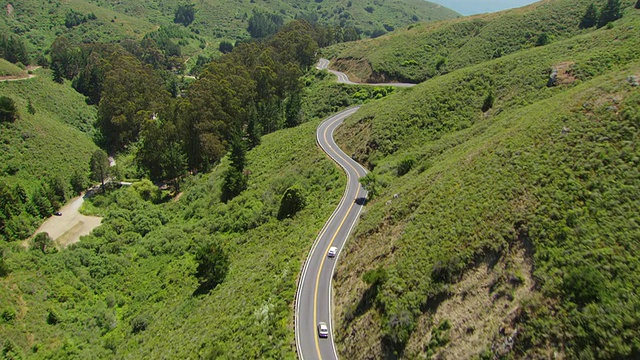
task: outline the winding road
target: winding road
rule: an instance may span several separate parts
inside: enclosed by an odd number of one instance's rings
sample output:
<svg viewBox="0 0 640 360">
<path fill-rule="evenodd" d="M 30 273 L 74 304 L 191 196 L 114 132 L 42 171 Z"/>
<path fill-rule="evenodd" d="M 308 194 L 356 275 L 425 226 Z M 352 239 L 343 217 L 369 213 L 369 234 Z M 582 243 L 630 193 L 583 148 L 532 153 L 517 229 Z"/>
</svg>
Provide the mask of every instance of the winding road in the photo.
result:
<svg viewBox="0 0 640 360">
<path fill-rule="evenodd" d="M 338 206 L 325 225 L 316 239 L 308 255 L 299 280 L 295 303 L 295 337 L 298 355 L 301 360 L 322 359 L 338 359 L 333 336 L 332 305 L 332 277 L 341 251 L 363 208 L 367 193 L 359 183 L 359 178 L 365 176 L 367 172 L 363 167 L 348 156 L 338 147 L 333 138 L 334 131 L 347 118 L 356 112 L 360 107 L 353 107 L 338 113 L 322 122 L 317 129 L 317 143 L 328 156 L 344 169 L 347 175 L 347 185 L 343 196 Z M 320 59 L 316 68 L 321 70 L 325 69 L 337 76 L 339 83 L 358 85 L 368 85 L 410 87 L 416 85 L 406 83 L 362 84 L 351 82 L 346 74 L 328 68 L 330 60 Z M 327 323 L 329 333 L 327 338 L 319 338 L 317 325 L 321 322 Z M 334 258 L 328 257 L 329 249 L 334 246 L 338 249 Z"/>
<path fill-rule="evenodd" d="M 341 72 L 334 70 L 328 68 L 330 61 L 326 59 L 322 58 L 318 62 L 316 68 L 320 70 L 326 70 L 333 74 L 337 76 L 337 81 L 340 83 L 352 85 L 360 85 L 383 86 L 410 87 L 415 86 L 417 84 L 409 83 L 358 83 L 350 81 L 347 75 Z"/>
<path fill-rule="evenodd" d="M 321 231 L 309 253 L 301 274 L 296 298 L 295 311 L 295 333 L 297 349 L 299 358 L 304 360 L 317 359 L 338 359 L 333 339 L 331 282 L 335 266 L 343 246 L 362 210 L 367 193 L 361 186 L 358 180 L 367 173 L 363 167 L 348 156 L 337 146 L 333 138 L 334 131 L 348 117 L 357 111 L 360 107 L 354 107 L 343 111 L 325 120 L 317 129 L 317 143 L 335 162 L 343 168 L 347 175 L 347 185 L 340 203 Z M 329 338 L 319 338 L 316 325 L 320 322 L 325 322 L 329 329 Z M 327 254 L 331 246 L 337 247 L 338 252 L 334 258 L 329 258 Z"/>
</svg>

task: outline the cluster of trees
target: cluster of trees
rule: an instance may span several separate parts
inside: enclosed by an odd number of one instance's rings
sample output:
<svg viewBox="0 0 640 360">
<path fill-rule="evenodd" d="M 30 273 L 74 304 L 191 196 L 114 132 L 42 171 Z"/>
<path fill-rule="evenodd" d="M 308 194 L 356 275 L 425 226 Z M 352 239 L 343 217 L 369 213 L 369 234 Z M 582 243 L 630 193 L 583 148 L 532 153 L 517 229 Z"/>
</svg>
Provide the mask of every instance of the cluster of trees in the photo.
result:
<svg viewBox="0 0 640 360">
<path fill-rule="evenodd" d="M 94 13 L 89 13 L 88 16 L 74 10 L 70 10 L 65 16 L 65 27 L 69 29 L 82 24 L 90 20 L 96 20 L 97 18 Z"/>
<path fill-rule="evenodd" d="M 195 19 L 195 15 L 194 4 L 184 4 L 178 6 L 175 11 L 174 16 L 174 23 L 181 24 L 187 26 L 191 24 Z"/>
<path fill-rule="evenodd" d="M 325 47 L 337 43 L 360 40 L 360 31 L 353 26 L 341 25 L 342 24 L 332 25 L 326 25 L 318 22 L 318 16 L 315 14 L 307 15 L 303 14 L 296 17 L 296 20 L 306 22 L 313 28 L 312 37 L 317 43 L 319 47 Z M 247 29 L 253 39 L 261 39 L 269 37 L 278 32 L 285 22 L 279 14 L 254 11 L 253 15 L 249 19 Z"/>
<path fill-rule="evenodd" d="M 584 14 L 579 25 L 582 29 L 589 28 L 596 26 L 602 27 L 613 21 L 614 21 L 622 17 L 622 9 L 620 0 L 607 0 L 607 2 L 600 11 L 599 11 L 594 3 L 590 4 Z"/>
<path fill-rule="evenodd" d="M 11 240 L 23 239 L 29 236 L 35 222 L 39 219 L 48 217 L 65 202 L 67 198 L 68 186 L 61 178 L 50 178 L 38 184 L 28 195 L 27 190 L 19 184 L 11 186 L 0 180 L 0 240 L 10 241 Z M 86 180 L 83 174 L 79 173 L 74 173 L 71 178 L 71 185 L 74 191 L 78 192 L 84 189 L 86 185 Z"/>
<path fill-rule="evenodd" d="M 21 63 L 27 65 L 30 63 L 29 56 L 24 43 L 21 38 L 14 36 L 15 35 L 0 34 L 0 57 L 12 63 Z"/>
<path fill-rule="evenodd" d="M 305 22 L 294 21 L 282 28 L 280 32 L 267 41 L 260 43 L 243 43 L 227 54 L 207 65 L 198 79 L 182 97 L 174 97 L 167 91 L 159 74 L 130 55 L 122 54 L 113 57 L 106 68 L 99 105 L 98 125 L 106 147 L 111 151 L 121 151 L 135 145 L 137 163 L 154 180 L 174 180 L 187 171 L 205 171 L 222 158 L 230 148 L 233 153 L 232 166 L 225 174 L 223 197 L 225 201 L 235 197 L 246 185 L 246 176 L 243 172 L 245 150 L 258 144 L 262 134 L 297 125 L 302 121 L 300 91 L 302 87 L 300 76 L 314 63 L 317 46 L 311 35 L 314 29 Z"/>
</svg>

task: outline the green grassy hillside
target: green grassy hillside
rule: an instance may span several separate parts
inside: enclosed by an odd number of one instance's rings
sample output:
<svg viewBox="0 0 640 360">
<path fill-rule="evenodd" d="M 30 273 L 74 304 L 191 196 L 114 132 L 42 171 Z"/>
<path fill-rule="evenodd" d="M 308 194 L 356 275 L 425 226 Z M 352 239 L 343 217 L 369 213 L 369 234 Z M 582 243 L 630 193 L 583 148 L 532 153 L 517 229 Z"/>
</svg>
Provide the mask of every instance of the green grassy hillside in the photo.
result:
<svg viewBox="0 0 640 360">
<path fill-rule="evenodd" d="M 254 10 L 280 14 L 287 20 L 303 15 L 311 15 L 321 21 L 332 24 L 354 25 L 368 35 L 375 30 L 385 30 L 385 25 L 397 28 L 419 21 L 433 21 L 455 17 L 460 15 L 439 5 L 420 0 L 367 1 L 363 0 L 340 1 L 336 0 L 314 1 L 302 1 L 282 0 L 269 2 L 260 1 L 230 2 L 207 1 L 195 3 L 196 21 L 190 26 L 202 35 L 214 38 L 240 39 L 247 37 L 247 21 Z M 135 1 L 125 0 L 111 6 L 116 11 L 146 19 L 155 23 L 172 21 L 177 2 L 158 0 L 142 3 Z M 110 6 L 101 1 L 94 1 L 102 6 Z"/>
<path fill-rule="evenodd" d="M 612 26 L 516 53 L 443 75 L 364 107 L 339 130 L 340 142 L 359 160 L 372 167 L 379 194 L 369 205 L 339 264 L 336 277 L 336 322 L 340 354 L 345 358 L 384 357 L 429 358 L 435 355 L 445 358 L 547 358 L 553 354 L 568 358 L 637 358 L 640 354 L 638 300 L 631 292 L 638 287 L 639 185 L 638 171 L 640 95 L 637 84 L 640 73 L 640 11 L 630 10 Z M 559 82 L 549 88 L 549 75 L 555 67 Z"/>
<path fill-rule="evenodd" d="M 420 24 L 396 31 L 391 35 L 352 44 L 338 44 L 326 50 L 326 56 L 335 58 L 334 67 L 350 74 L 353 78 L 376 82 L 392 80 L 419 82 L 432 77 L 540 45 L 540 40 L 544 44 L 563 40 L 587 31 L 579 28 L 582 17 L 590 3 L 594 3 L 600 8 L 606 0 L 581 0 L 577 1 L 557 0 L 546 0 L 518 9 L 457 19 L 433 24 Z M 624 6 L 630 6 L 633 1 L 622 1 Z"/>
<path fill-rule="evenodd" d="M 286 21 L 302 16 L 333 25 L 354 26 L 366 36 L 370 36 L 374 31 L 380 34 L 420 21 L 433 21 L 457 17 L 459 14 L 435 4 L 420 0 L 367 1 L 363 0 L 340 1 L 336 0 L 298 2 L 286 0 L 272 2 L 250 2 L 208 1 L 194 3 L 195 20 L 187 29 L 187 35 L 179 37 L 185 57 L 193 57 L 201 53 L 200 43 L 206 49 L 205 56 L 215 52 L 220 39 L 235 40 L 248 38 L 247 25 L 254 11 L 276 13 Z M 28 50 L 39 55 L 46 50 L 57 36 L 64 35 L 76 42 L 90 43 L 99 42 L 119 42 L 125 39 L 140 40 L 143 36 L 159 27 L 172 25 L 175 11 L 182 2 L 170 0 L 140 2 L 126 0 L 113 3 L 99 0 L 73 0 L 48 2 L 26 1 L 12 4 L 7 11 L 10 2 L 2 1 L 2 7 L 7 15 L 0 18 L 0 30 L 4 33 L 14 33 L 28 40 Z M 70 28 L 65 25 L 66 17 L 72 10 L 82 16 L 95 15 L 95 19 L 91 19 Z M 192 42 L 190 36 L 198 41 Z"/>
<path fill-rule="evenodd" d="M 140 39 L 147 33 L 156 29 L 157 25 L 143 19 L 114 11 L 108 8 L 99 6 L 83 0 L 41 2 L 33 1 L 23 1 L 18 3 L 3 1 L 2 6 L 4 14 L 0 19 L 0 30 L 4 33 L 13 33 L 27 40 L 28 49 L 33 53 L 41 53 L 48 49 L 53 41 L 57 36 L 64 35 L 77 42 L 91 43 L 96 42 L 112 42 L 127 39 Z M 65 27 L 65 16 L 72 10 L 84 15 L 94 14 L 97 18 L 70 28 Z M 11 3 L 11 13 L 7 11 L 7 3 Z"/>
<path fill-rule="evenodd" d="M 60 192 L 64 192 L 58 201 L 73 197 L 71 178 L 76 173 L 88 177 L 90 154 L 97 148 L 92 141 L 93 125 L 96 115 L 96 110 L 86 105 L 83 97 L 67 85 L 53 83 L 50 72 L 41 69 L 34 71 L 35 77 L 14 81 L 0 82 L 0 96 L 10 97 L 16 104 L 19 119 L 11 123 L 0 123 L 0 183 L 6 184 L 10 187 L 20 186 L 26 193 L 22 203 L 26 203 L 39 190 L 54 183 L 59 184 Z M 27 238 L 41 221 L 42 212 L 38 215 L 27 209 L 21 214 L 14 214 L 14 221 L 21 221 L 22 225 L 14 224 L 17 239 Z"/>
<path fill-rule="evenodd" d="M 76 244 L 61 252 L 44 254 L 39 250 L 5 249 L 5 257 L 10 273 L 0 279 L 0 313 L 7 314 L 1 321 L 0 337 L 21 355 L 30 358 L 157 358 L 169 354 L 176 358 L 215 358 L 224 354 L 231 358 L 253 359 L 264 358 L 295 358 L 292 304 L 294 299 L 297 276 L 307 253 L 318 232 L 339 201 L 345 181 L 338 168 L 318 150 L 315 144 L 316 120 L 295 128 L 264 136 L 261 145 L 248 153 L 246 171 L 249 176 L 249 189 L 226 204 L 220 201 L 222 174 L 229 165 L 225 162 L 211 173 L 193 178 L 184 185 L 184 194 L 177 202 L 155 205 L 142 199 L 136 186 L 96 197 L 92 201 L 105 217 L 102 226 Z M 214 243 L 229 256 L 229 269 L 224 281 L 209 293 L 199 294 L 194 251 L 204 243 Z M 302 188 L 307 206 L 293 218 L 280 221 L 276 217 L 284 191 L 295 184 Z"/>
<path fill-rule="evenodd" d="M 3 59 L 0 59 L 0 76 L 13 76 L 21 74 L 25 72 L 19 67 Z"/>
</svg>

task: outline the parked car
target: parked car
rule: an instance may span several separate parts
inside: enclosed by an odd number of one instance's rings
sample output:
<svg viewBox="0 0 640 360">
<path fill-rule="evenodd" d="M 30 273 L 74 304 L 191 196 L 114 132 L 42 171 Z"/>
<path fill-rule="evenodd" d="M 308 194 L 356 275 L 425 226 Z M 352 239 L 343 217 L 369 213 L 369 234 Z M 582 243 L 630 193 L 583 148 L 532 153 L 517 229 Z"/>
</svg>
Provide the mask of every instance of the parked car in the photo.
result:
<svg viewBox="0 0 640 360">
<path fill-rule="evenodd" d="M 329 258 L 334 258 L 337 254 L 337 247 L 333 246 L 332 248 L 331 246 L 327 254 Z"/>
<path fill-rule="evenodd" d="M 54 212 L 54 214 L 52 215 L 58 216 L 62 216 L 62 213 L 58 211 L 59 212 Z"/>
<path fill-rule="evenodd" d="M 324 322 L 320 322 L 318 325 L 318 336 L 321 338 L 327 338 L 328 336 L 328 328 L 326 323 Z"/>
</svg>

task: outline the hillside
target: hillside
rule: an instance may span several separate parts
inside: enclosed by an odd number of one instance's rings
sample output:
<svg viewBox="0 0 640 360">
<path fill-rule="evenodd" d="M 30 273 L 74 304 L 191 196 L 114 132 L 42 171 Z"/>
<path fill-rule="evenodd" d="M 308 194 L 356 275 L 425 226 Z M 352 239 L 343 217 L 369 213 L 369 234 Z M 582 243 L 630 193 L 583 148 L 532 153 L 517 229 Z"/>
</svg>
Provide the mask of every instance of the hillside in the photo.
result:
<svg viewBox="0 0 640 360">
<path fill-rule="evenodd" d="M 208 174 L 193 178 L 184 185 L 184 194 L 179 201 L 156 205 L 143 199 L 135 186 L 95 198 L 92 203 L 105 215 L 102 226 L 80 242 L 61 252 L 44 254 L 38 250 L 25 252 L 18 249 L 5 250 L 6 262 L 12 273 L 0 278 L 0 312 L 8 314 L 2 321 L 0 333 L 18 353 L 30 358 L 67 357 L 94 358 L 137 358 L 162 357 L 165 353 L 177 358 L 214 358 L 225 353 L 230 358 L 294 358 L 292 308 L 297 275 L 310 246 L 342 194 L 344 179 L 337 168 L 314 145 L 317 119 L 295 128 L 264 136 L 261 145 L 248 153 L 247 171 L 251 173 L 248 190 L 225 204 L 220 201 L 220 180 L 228 162 Z M 213 244 L 227 255 L 229 267 L 225 280 L 209 293 L 201 294 L 198 289 L 196 251 L 203 244 Z M 282 220 L 275 219 L 283 192 L 292 185 L 303 188 L 307 206 L 294 218 Z"/>
<path fill-rule="evenodd" d="M 335 317 L 340 355 L 345 358 L 439 358 L 605 358 L 630 359 L 639 357 L 637 299 L 631 292 L 638 287 L 638 189 L 640 92 L 637 80 L 640 76 L 640 11 L 626 8 L 624 17 L 609 26 L 521 51 L 443 75 L 364 107 L 339 130 L 340 143 L 358 160 L 372 168 L 378 195 L 370 203 L 339 264 L 335 278 Z M 553 69 L 557 71 L 556 83 L 548 83 Z"/>
<path fill-rule="evenodd" d="M 280 0 L 265 2 L 204 1 L 192 4 L 193 22 L 179 31 L 180 25 L 171 31 L 172 39 L 182 47 L 182 55 L 186 60 L 192 57 L 218 55 L 218 43 L 222 40 L 237 40 L 250 38 L 247 28 L 254 11 L 277 15 L 285 22 L 301 17 L 333 26 L 354 26 L 364 37 L 376 36 L 418 21 L 433 21 L 458 17 L 457 13 L 438 5 L 420 0 L 394 0 L 369 2 L 365 0 L 340 1 L 336 0 L 298 2 L 290 0 Z M 74 43 L 121 42 L 127 39 L 140 40 L 147 34 L 161 27 L 173 28 L 176 9 L 184 3 L 176 1 L 147 1 L 143 2 L 126 0 L 115 2 L 81 0 L 42 2 L 33 1 L 11 2 L 2 2 L 3 11 L 0 17 L 0 29 L 2 33 L 18 35 L 27 41 L 27 49 L 36 57 L 45 52 L 57 36 L 64 35 Z"/>
<path fill-rule="evenodd" d="M 600 8 L 607 0 L 589 0 L 567 1 L 544 0 L 522 8 L 495 13 L 461 18 L 456 20 L 429 24 L 415 24 L 383 37 L 359 42 L 355 44 L 338 44 L 325 50 L 325 57 L 334 58 L 334 68 L 347 73 L 353 78 L 371 82 L 394 80 L 413 82 L 420 82 L 433 77 L 529 48 L 565 39 L 590 30 L 580 29 L 579 25 L 588 5 L 593 2 Z M 626 0 L 622 2 L 626 6 L 632 5 L 632 1 Z"/>
<path fill-rule="evenodd" d="M 88 178 L 89 160 L 92 152 L 97 148 L 91 138 L 96 114 L 94 109 L 84 104 L 84 97 L 76 92 L 70 87 L 52 82 L 49 70 L 35 70 L 32 78 L 0 82 L 0 96 L 6 96 L 15 102 L 19 118 L 13 122 L 0 122 L 0 165 L 0 182 L 2 193 L 2 199 L 6 200 L 7 190 L 4 185 L 17 190 L 23 198 L 12 200 L 12 207 L 17 206 L 11 219 L 1 218 L 0 245 L 4 239 L 5 229 L 8 233 L 15 232 L 17 238 L 23 239 L 31 235 L 43 217 L 47 217 L 69 198 L 75 196 L 71 180 L 76 173 L 84 179 Z M 54 191 L 55 204 L 40 201 L 38 196 L 49 190 Z M 25 203 L 38 204 L 38 209 L 24 207 Z"/>
</svg>

